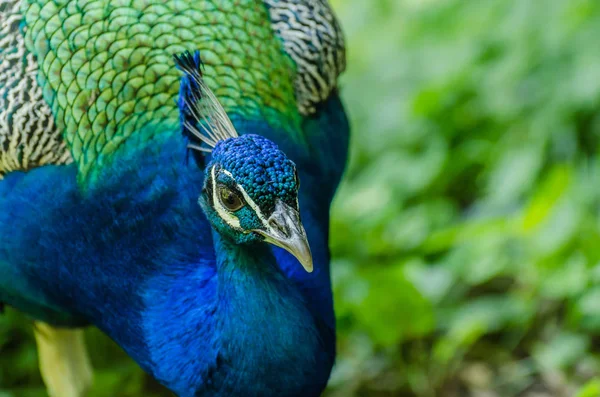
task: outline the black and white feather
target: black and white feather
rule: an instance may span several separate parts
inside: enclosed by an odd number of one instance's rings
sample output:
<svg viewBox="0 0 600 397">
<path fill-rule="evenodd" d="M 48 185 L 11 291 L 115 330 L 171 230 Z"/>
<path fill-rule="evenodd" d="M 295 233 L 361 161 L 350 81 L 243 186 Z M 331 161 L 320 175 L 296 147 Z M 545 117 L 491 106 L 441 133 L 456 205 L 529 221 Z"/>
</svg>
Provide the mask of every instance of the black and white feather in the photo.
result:
<svg viewBox="0 0 600 397">
<path fill-rule="evenodd" d="M 59 129 L 56 125 L 51 109 L 43 99 L 42 90 L 36 81 L 38 66 L 35 58 L 26 48 L 22 18 L 20 0 L 0 0 L 0 177 L 12 171 L 23 171 L 46 164 L 65 164 L 72 161 L 71 155 Z"/>
<path fill-rule="evenodd" d="M 327 0 L 263 0 L 269 10 L 272 28 L 281 40 L 285 51 L 296 63 L 297 71 L 295 82 L 297 105 L 301 114 L 308 115 L 315 113 L 317 104 L 326 100 L 337 86 L 337 78 L 345 69 L 346 63 L 344 38 L 339 24 Z"/>
</svg>

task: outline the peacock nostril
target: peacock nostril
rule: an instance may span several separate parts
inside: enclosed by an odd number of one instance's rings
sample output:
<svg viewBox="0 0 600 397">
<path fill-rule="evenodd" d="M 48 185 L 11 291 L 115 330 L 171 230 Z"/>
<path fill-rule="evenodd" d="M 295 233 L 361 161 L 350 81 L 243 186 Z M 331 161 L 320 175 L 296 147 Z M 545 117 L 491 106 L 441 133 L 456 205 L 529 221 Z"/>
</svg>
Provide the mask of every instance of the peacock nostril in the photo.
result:
<svg viewBox="0 0 600 397">
<path fill-rule="evenodd" d="M 289 228 L 285 225 L 281 223 L 276 219 L 271 219 L 269 220 L 269 224 L 271 228 L 278 231 L 286 237 L 289 237 Z"/>
</svg>

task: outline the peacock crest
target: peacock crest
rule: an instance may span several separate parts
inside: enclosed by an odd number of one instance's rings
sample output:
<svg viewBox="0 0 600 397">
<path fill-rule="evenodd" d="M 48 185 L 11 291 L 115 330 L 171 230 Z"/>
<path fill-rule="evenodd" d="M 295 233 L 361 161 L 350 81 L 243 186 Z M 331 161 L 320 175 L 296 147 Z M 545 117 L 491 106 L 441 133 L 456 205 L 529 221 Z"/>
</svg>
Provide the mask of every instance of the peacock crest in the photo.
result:
<svg viewBox="0 0 600 397">
<path fill-rule="evenodd" d="M 174 55 L 175 63 L 178 69 L 185 73 L 181 80 L 178 104 L 180 111 L 180 118 L 182 133 L 188 140 L 188 149 L 204 152 L 211 152 L 218 142 L 231 138 L 238 137 L 238 134 L 221 104 L 203 79 L 202 64 L 199 51 L 192 54 L 187 51 L 179 55 Z"/>
</svg>

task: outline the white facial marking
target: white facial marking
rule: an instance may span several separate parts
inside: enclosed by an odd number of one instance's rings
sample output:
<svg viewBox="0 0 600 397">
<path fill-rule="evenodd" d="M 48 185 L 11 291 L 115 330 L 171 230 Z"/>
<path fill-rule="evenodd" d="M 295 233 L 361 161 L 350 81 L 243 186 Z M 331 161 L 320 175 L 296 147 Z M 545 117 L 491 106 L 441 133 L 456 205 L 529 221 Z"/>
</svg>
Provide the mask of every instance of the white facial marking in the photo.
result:
<svg viewBox="0 0 600 397">
<path fill-rule="evenodd" d="M 215 166 L 211 169 L 213 188 L 213 201 L 215 204 L 215 208 L 220 217 L 228 224 L 232 227 L 243 231 L 240 225 L 239 219 L 229 211 L 223 207 L 217 196 L 217 191 L 215 173 Z M 255 213 L 263 225 L 272 235 L 276 233 L 269 223 L 267 218 L 263 214 L 260 208 L 250 197 L 242 186 L 236 183 L 236 186 L 241 193 L 245 201 Z M 222 172 L 233 180 L 235 181 L 235 179 L 229 171 L 223 169 Z"/>
<path fill-rule="evenodd" d="M 263 214 L 260 208 L 250 197 L 242 186 L 236 183 L 238 190 L 242 193 L 243 197 L 246 202 L 251 208 L 255 213 L 265 228 L 271 232 L 273 229 L 270 225 L 267 218 Z M 235 179 L 231 173 L 227 170 L 223 170 L 223 173 L 231 178 L 235 181 Z"/>
<path fill-rule="evenodd" d="M 211 170 L 212 182 L 212 187 L 213 201 L 215 209 L 220 217 L 231 227 L 236 229 L 241 230 L 240 222 L 238 218 L 232 213 L 225 209 L 217 195 L 217 191 L 215 171 L 215 166 L 213 166 Z"/>
</svg>

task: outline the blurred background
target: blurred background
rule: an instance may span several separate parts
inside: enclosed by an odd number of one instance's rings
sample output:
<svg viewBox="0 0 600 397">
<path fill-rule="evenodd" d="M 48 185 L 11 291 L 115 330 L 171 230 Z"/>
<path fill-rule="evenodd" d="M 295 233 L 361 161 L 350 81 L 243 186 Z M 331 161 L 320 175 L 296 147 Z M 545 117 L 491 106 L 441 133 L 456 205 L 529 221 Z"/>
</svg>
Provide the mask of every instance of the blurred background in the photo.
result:
<svg viewBox="0 0 600 397">
<path fill-rule="evenodd" d="M 596 154 L 600 148 L 600 3 L 596 0 L 547 0 L 539 2 L 516 0 L 332 0 L 347 37 L 349 67 L 342 79 L 342 91 L 353 126 L 350 164 L 334 205 L 331 243 L 339 339 L 339 357 L 326 395 L 333 397 L 357 396 L 526 397 L 600 397 L 600 160 Z M 0 319 L 0 397 L 45 397 L 37 366 L 37 357 L 29 319 L 9 309 Z M 170 395 L 148 377 L 117 347 L 97 330 L 88 330 L 88 344 L 97 375 L 92 397 L 149 397 Z"/>
</svg>

